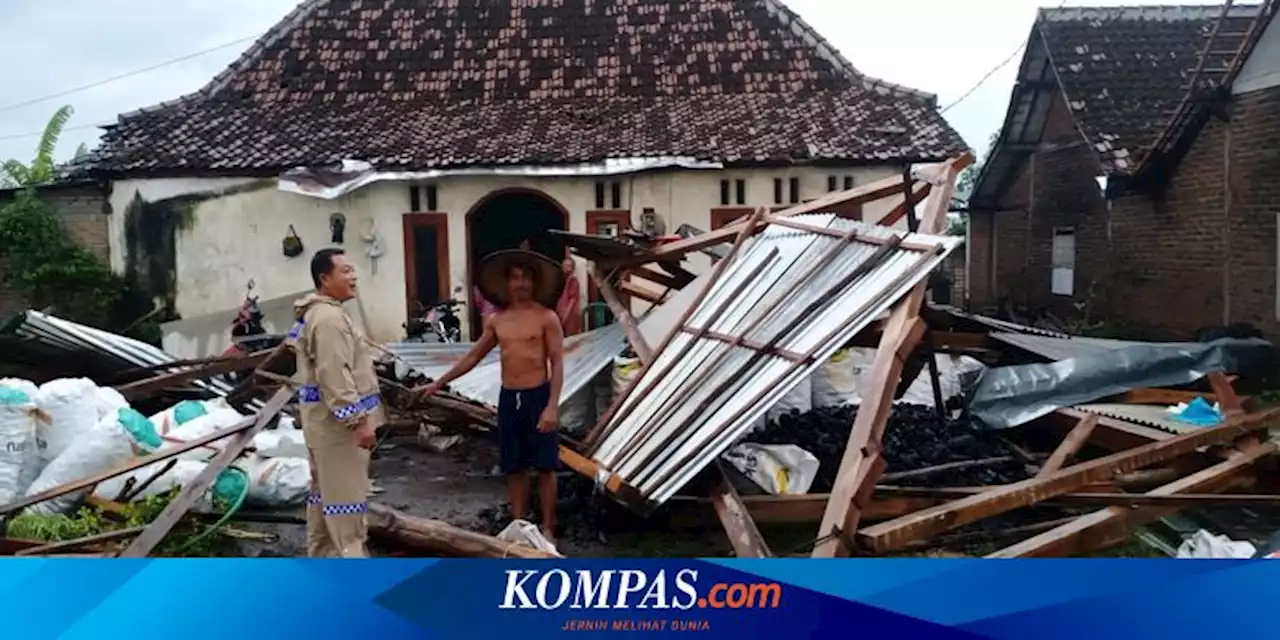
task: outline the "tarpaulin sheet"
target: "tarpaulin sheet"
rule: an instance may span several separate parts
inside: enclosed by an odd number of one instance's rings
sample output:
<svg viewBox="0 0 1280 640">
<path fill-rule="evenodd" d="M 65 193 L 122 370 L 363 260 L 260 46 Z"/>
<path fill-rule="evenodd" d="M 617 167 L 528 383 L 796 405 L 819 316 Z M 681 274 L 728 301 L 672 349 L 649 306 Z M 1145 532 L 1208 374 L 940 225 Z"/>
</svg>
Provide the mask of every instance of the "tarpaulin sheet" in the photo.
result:
<svg viewBox="0 0 1280 640">
<path fill-rule="evenodd" d="M 1260 339 L 1221 339 L 1210 343 L 1142 344 L 1046 364 L 1036 364 L 987 369 L 982 373 L 967 409 L 980 425 L 993 430 L 1010 428 L 1029 422 L 1061 408 L 1090 402 L 1138 388 L 1174 386 L 1188 384 L 1214 372 L 1233 373 L 1252 368 L 1275 355 L 1271 343 Z"/>
</svg>

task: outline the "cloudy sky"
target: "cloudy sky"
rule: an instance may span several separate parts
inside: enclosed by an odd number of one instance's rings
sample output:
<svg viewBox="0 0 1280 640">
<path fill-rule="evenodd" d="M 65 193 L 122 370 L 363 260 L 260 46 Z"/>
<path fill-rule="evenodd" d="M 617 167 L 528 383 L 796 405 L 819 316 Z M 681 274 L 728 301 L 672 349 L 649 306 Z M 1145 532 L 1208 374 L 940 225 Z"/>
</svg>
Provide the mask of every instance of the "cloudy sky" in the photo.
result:
<svg viewBox="0 0 1280 640">
<path fill-rule="evenodd" d="M 69 157 L 81 142 L 93 146 L 100 132 L 95 126 L 114 121 L 118 114 L 197 90 L 296 4 L 298 0 L 0 0 L 0 47 L 8 62 L 0 67 L 0 158 L 29 159 L 47 118 L 62 104 L 71 104 L 76 112 L 59 147 L 59 158 Z M 938 94 L 942 106 L 957 100 L 1025 42 L 1038 6 L 1056 6 L 1060 0 L 895 0 L 887 3 L 864 0 L 784 0 L 866 74 Z M 989 135 L 1000 127 L 1017 64 L 1016 58 L 945 115 L 972 146 L 984 149 Z M 1066 5 L 1160 4 L 1142 0 L 1067 0 Z"/>
</svg>

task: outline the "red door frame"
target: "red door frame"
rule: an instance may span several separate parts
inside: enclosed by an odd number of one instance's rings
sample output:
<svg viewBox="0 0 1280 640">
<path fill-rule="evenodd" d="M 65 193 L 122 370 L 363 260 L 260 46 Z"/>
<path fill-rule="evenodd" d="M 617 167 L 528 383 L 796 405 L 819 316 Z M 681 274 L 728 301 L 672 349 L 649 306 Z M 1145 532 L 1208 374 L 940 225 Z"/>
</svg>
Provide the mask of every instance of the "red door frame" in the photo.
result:
<svg viewBox="0 0 1280 640">
<path fill-rule="evenodd" d="M 406 294 L 406 306 L 408 314 L 414 314 L 416 310 L 417 295 L 416 250 L 414 229 L 420 226 L 432 226 L 436 228 L 437 238 L 436 256 L 438 275 L 438 295 L 442 300 L 449 297 L 450 272 L 449 267 L 448 213 L 432 212 L 430 213 L 406 213 L 402 215 L 402 221 Z"/>
<path fill-rule="evenodd" d="M 631 212 L 627 210 L 590 210 L 585 213 L 585 219 L 586 233 L 592 235 L 602 235 L 601 227 L 602 223 L 615 223 L 620 225 L 622 232 L 631 229 Z M 593 280 L 588 277 L 588 303 L 604 301 L 598 288 Z M 619 295 L 624 305 L 630 305 L 629 296 L 619 290 Z"/>
</svg>

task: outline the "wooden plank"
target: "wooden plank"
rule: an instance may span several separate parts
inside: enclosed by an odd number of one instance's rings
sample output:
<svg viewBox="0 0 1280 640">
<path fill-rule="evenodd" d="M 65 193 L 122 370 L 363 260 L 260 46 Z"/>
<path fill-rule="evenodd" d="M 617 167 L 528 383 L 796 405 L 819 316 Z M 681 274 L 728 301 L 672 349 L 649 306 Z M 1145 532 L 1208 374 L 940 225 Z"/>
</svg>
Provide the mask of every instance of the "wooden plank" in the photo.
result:
<svg viewBox="0 0 1280 640">
<path fill-rule="evenodd" d="M 654 352 L 639 330 L 638 323 L 623 303 L 614 288 L 608 281 L 600 267 L 592 264 L 589 274 L 601 293 L 614 316 L 622 326 L 627 338 L 633 349 L 643 364 L 647 365 L 652 362 Z"/>
<path fill-rule="evenodd" d="M 1130 449 L 1153 442 L 1171 439 L 1175 434 L 1158 429 L 1105 416 L 1099 416 L 1097 425 L 1089 443 L 1114 451 Z M 1046 417 L 1052 421 L 1065 422 L 1069 429 L 1089 415 L 1096 415 L 1072 408 L 1063 408 Z"/>
<path fill-rule="evenodd" d="M 1090 414 L 1078 422 L 1058 446 L 1038 472 L 1037 477 L 1046 477 L 1061 469 L 1068 460 L 1077 453 L 1088 440 L 1098 422 L 1098 415 Z"/>
<path fill-rule="evenodd" d="M 1110 397 L 1102 401 L 1108 403 L 1127 404 L 1162 405 L 1175 405 L 1179 403 L 1190 402 L 1199 397 L 1210 403 L 1218 402 L 1217 395 L 1188 391 L 1157 388 L 1143 388 L 1141 389 L 1134 389 L 1119 395 Z"/>
<path fill-rule="evenodd" d="M 1114 506 L 1081 517 L 1071 522 L 989 555 L 992 558 L 1040 557 L 1073 555 L 1090 551 L 1118 536 L 1123 536 L 1133 527 L 1159 519 L 1176 509 L 1171 507 L 1136 509 Z M 1180 493 L 1209 492 L 1223 489 L 1252 467 L 1259 459 L 1274 454 L 1277 449 L 1273 443 L 1254 445 L 1223 462 L 1149 492 L 1147 496 L 1174 496 Z"/>
<path fill-rule="evenodd" d="M 197 476 L 181 488 L 178 494 L 161 513 L 118 557 L 139 558 L 148 556 L 180 520 L 214 483 L 222 472 L 244 452 L 258 432 L 274 419 L 293 396 L 293 392 L 287 387 L 278 390 L 254 419 L 250 427 L 234 435 Z"/>
<path fill-rule="evenodd" d="M 638 266 L 628 270 L 628 272 L 636 276 L 669 289 L 680 289 L 686 284 L 679 279 L 666 273 L 660 271 L 646 266 Z"/>
<path fill-rule="evenodd" d="M 1210 383 L 1220 407 L 1225 414 L 1244 413 L 1244 407 L 1242 399 L 1236 395 L 1231 383 L 1222 372 L 1215 372 L 1208 375 Z"/>
<path fill-rule="evenodd" d="M 747 220 L 740 220 L 704 234 L 661 245 L 645 255 L 623 259 L 614 264 L 621 266 L 630 266 L 680 258 L 690 253 L 728 242 L 744 230 L 751 236 L 763 229 L 769 223 L 759 219 L 749 228 Z M 901 193 L 903 182 L 902 176 L 894 176 L 858 187 L 852 190 L 827 194 L 820 198 L 775 212 L 775 216 L 785 217 L 817 212 L 833 206 L 848 203 L 866 203 Z"/>
<path fill-rule="evenodd" d="M 51 543 L 18 551 L 15 556 L 25 556 L 44 555 L 122 539 L 141 533 L 145 527 L 135 527 L 101 533 L 77 539 Z"/>
<path fill-rule="evenodd" d="M 902 371 L 903 359 L 913 351 L 925 329 L 925 323 L 918 317 L 927 289 L 927 282 L 923 282 L 897 303 L 885 327 L 871 371 L 861 381 L 869 390 L 855 419 L 818 534 L 812 557 L 827 558 L 849 554 L 845 541 L 857 529 L 860 516 L 859 506 L 853 503 L 860 496 L 867 499 L 884 466 L 879 454 L 880 442 Z M 937 233 L 942 229 L 958 175 L 973 159 L 968 153 L 944 165 L 943 187 L 933 190 L 920 230 L 925 233 Z"/>
<path fill-rule="evenodd" d="M 378 503 L 369 503 L 368 519 L 369 534 L 423 552 L 460 557 L 538 559 L 558 558 L 562 556 L 537 549 L 527 545 L 508 542 L 489 536 L 459 528 L 442 521 L 414 516 Z"/>
<path fill-rule="evenodd" d="M 884 552 L 899 548 L 914 541 L 927 538 L 947 530 L 1042 501 L 1048 498 L 1071 492 L 1089 483 L 1105 481 L 1116 475 L 1148 467 L 1193 452 L 1202 447 L 1228 443 L 1237 438 L 1266 427 L 1280 416 L 1280 408 L 1259 413 L 1232 417 L 1220 426 L 1196 431 L 1075 465 L 1045 477 L 1034 478 L 1000 487 L 988 492 L 962 499 L 901 518 L 862 529 L 857 536 L 858 541 L 873 551 Z"/>
<path fill-rule="evenodd" d="M 654 305 L 661 304 L 666 297 L 666 293 L 658 293 L 644 287 L 636 283 L 625 280 L 619 283 L 619 288 L 622 292 Z"/>
<path fill-rule="evenodd" d="M 767 544 L 750 515 L 740 496 L 733 488 L 723 470 L 717 462 L 719 478 L 711 492 L 712 504 L 726 532 L 737 558 L 767 558 L 772 556 Z"/>
<path fill-rule="evenodd" d="M 794 362 L 809 362 L 813 359 L 803 354 L 776 347 L 772 347 L 760 342 L 719 333 L 685 326 L 681 328 L 682 332 L 702 338 L 733 345 L 761 352 Z"/>
<path fill-rule="evenodd" d="M 197 366 L 185 371 L 166 373 L 115 387 L 118 392 L 127 399 L 134 399 L 174 386 L 181 386 L 191 382 L 229 373 L 256 368 L 270 356 L 272 350 L 264 350 L 241 358 L 229 359 L 219 359 L 203 366 Z"/>
</svg>

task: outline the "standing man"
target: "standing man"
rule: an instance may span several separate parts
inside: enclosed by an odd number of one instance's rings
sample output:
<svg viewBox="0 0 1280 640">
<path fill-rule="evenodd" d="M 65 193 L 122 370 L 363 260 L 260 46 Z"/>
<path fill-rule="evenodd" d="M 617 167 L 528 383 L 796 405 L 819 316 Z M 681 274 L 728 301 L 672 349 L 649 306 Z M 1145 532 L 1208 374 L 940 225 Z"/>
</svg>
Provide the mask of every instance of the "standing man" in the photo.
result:
<svg viewBox="0 0 1280 640">
<path fill-rule="evenodd" d="M 311 465 L 311 491 L 307 512 L 308 556 L 313 557 L 366 557 L 370 453 L 376 443 L 375 430 L 386 422 L 379 395 L 379 387 L 371 356 L 341 304 L 357 295 L 354 267 L 341 249 L 322 249 L 315 254 L 309 268 L 317 291 L 294 303 L 296 322 L 288 337 L 296 353 L 300 416 Z"/>
<path fill-rule="evenodd" d="M 500 466 L 506 477 L 513 518 L 526 519 L 530 489 L 527 470 L 537 470 L 543 535 L 554 544 L 556 489 L 555 473 L 558 463 L 558 407 L 563 381 L 563 336 L 559 319 L 553 310 L 562 288 L 560 267 L 539 254 L 522 250 L 511 250 L 491 254 L 481 265 L 479 283 L 482 293 L 499 307 L 499 311 L 485 320 L 482 334 L 470 352 L 441 377 L 423 388 L 422 395 L 429 396 L 439 392 L 447 384 L 471 370 L 496 346 L 500 347 L 502 389 L 498 409 L 500 440 Z"/>
</svg>

